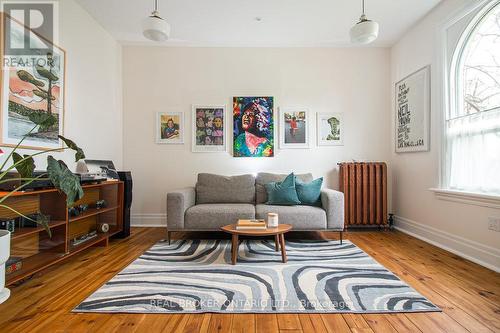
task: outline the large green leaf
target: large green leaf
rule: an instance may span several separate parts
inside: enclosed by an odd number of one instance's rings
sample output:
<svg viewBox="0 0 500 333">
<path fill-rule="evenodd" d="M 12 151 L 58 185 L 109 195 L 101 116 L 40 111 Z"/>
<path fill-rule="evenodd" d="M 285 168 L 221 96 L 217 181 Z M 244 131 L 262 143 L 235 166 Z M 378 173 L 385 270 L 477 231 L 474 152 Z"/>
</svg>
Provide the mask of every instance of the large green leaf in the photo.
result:
<svg viewBox="0 0 500 333">
<path fill-rule="evenodd" d="M 55 187 L 59 189 L 65 193 L 67 197 L 67 205 L 70 206 L 76 201 L 82 198 L 84 194 L 82 187 L 81 187 L 79 178 L 71 172 L 63 161 L 54 159 L 52 156 L 47 156 L 47 170 L 50 181 L 51 180 Z"/>
<path fill-rule="evenodd" d="M 31 83 L 36 86 L 38 87 L 42 87 L 46 84 L 45 83 L 36 79 L 35 78 L 33 75 L 28 72 L 24 70 L 18 70 L 17 73 L 18 77 L 23 81 Z"/>
<path fill-rule="evenodd" d="M 85 155 L 82 149 L 76 145 L 73 141 L 64 137 L 65 136 L 58 135 L 59 138 L 71 149 L 75 151 L 75 162 L 77 162 L 81 159 L 85 159 Z"/>
<path fill-rule="evenodd" d="M 48 234 L 50 239 L 52 236 L 51 231 L 49 226 L 50 218 L 46 215 L 43 214 L 39 212 L 36 217 L 36 221 L 33 221 L 40 225 L 44 227 L 45 230 Z M 27 219 L 31 220 L 33 219 L 29 218 Z"/>
<path fill-rule="evenodd" d="M 15 167 L 18 172 L 19 173 L 21 178 L 32 178 L 35 167 L 34 159 L 29 155 L 24 155 L 24 157 L 23 157 L 19 154 L 17 152 L 13 152 L 12 155 L 12 159 L 13 157 L 14 164 L 18 164 Z M 27 158 L 24 161 L 23 158 Z"/>
</svg>

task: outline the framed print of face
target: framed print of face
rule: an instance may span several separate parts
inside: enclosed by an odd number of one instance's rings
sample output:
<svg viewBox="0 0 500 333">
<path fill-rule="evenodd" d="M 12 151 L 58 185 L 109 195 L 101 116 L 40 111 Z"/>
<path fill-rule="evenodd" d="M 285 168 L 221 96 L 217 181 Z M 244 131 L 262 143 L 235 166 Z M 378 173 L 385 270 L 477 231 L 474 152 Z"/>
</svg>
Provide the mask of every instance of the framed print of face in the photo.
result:
<svg viewBox="0 0 500 333">
<path fill-rule="evenodd" d="M 193 105 L 192 110 L 193 119 L 192 124 L 192 152 L 222 152 L 226 151 L 226 125 L 225 106 L 201 106 Z"/>
<path fill-rule="evenodd" d="M 301 148 L 305 149 L 309 148 L 309 111 L 305 108 L 295 108 L 285 107 L 280 109 L 279 121 L 280 131 L 279 130 L 280 145 L 280 149 Z"/>
<path fill-rule="evenodd" d="M 273 115 L 274 109 L 274 97 L 233 97 L 233 157 L 274 157 L 274 119 Z"/>
<path fill-rule="evenodd" d="M 343 145 L 344 128 L 343 123 L 343 113 L 317 113 L 317 133 L 318 145 Z"/>
<path fill-rule="evenodd" d="M 184 121 L 182 112 L 157 112 L 156 133 L 156 142 L 162 144 L 183 144 L 184 130 Z"/>
<path fill-rule="evenodd" d="M 1 126 L 0 145 L 14 147 L 22 138 L 26 136 L 20 148 L 44 150 L 62 148 L 62 142 L 57 135 L 63 135 L 65 96 L 65 72 L 66 58 L 65 51 L 48 40 L 40 36 L 16 20 L 5 14 L 0 21 L 4 20 L 2 27 L 9 26 L 11 43 L 24 45 L 26 43 L 37 47 L 41 45 L 51 45 L 50 51 L 43 51 L 39 50 L 29 55 L 29 59 L 25 56 L 4 54 L 6 49 L 4 44 L 0 42 L 0 57 L 3 61 L 0 78 L 0 94 Z M 37 126 L 43 119 L 45 124 L 41 126 Z"/>
</svg>

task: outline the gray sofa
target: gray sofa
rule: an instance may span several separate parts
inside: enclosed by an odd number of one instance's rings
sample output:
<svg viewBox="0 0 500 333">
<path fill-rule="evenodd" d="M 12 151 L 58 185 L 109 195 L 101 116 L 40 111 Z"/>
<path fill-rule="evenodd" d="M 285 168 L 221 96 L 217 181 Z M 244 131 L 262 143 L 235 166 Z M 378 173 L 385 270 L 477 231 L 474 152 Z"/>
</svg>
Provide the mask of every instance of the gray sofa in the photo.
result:
<svg viewBox="0 0 500 333">
<path fill-rule="evenodd" d="M 267 193 L 264 185 L 270 182 L 281 181 L 288 175 L 282 174 L 260 173 L 255 177 L 251 174 L 232 177 L 203 173 L 199 173 L 196 186 L 172 191 L 167 194 L 167 236 L 170 243 L 171 232 L 182 231 L 218 231 L 221 226 L 236 223 L 238 219 L 267 219 L 267 214 L 271 212 L 279 214 L 279 223 L 285 223 L 293 226 L 293 230 L 304 231 L 339 231 L 341 244 L 344 225 L 344 198 L 343 193 L 330 189 L 321 189 L 321 207 L 305 206 L 301 205 L 291 206 L 266 205 Z M 302 174 L 296 176 L 307 183 L 313 180 L 312 174 Z"/>
</svg>

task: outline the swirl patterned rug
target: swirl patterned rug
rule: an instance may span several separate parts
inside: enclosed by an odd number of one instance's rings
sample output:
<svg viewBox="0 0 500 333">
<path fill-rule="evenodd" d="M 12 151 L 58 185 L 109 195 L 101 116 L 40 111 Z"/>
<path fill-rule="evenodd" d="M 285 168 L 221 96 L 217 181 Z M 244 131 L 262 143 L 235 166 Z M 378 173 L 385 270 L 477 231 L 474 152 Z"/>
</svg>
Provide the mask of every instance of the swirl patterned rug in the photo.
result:
<svg viewBox="0 0 500 333">
<path fill-rule="evenodd" d="M 274 250 L 274 241 L 264 240 L 244 240 L 239 248 L 238 263 L 234 266 L 230 264 L 231 243 L 227 240 L 180 240 L 171 243 L 161 242 L 156 244 L 79 305 L 73 312 L 169 313 L 201 313 L 205 312 L 240 313 L 295 313 L 299 312 L 320 313 L 382 313 L 440 311 L 436 306 L 378 263 L 355 245 L 348 241 L 341 245 L 336 241 L 286 241 L 288 263 L 282 263 L 280 253 Z"/>
</svg>

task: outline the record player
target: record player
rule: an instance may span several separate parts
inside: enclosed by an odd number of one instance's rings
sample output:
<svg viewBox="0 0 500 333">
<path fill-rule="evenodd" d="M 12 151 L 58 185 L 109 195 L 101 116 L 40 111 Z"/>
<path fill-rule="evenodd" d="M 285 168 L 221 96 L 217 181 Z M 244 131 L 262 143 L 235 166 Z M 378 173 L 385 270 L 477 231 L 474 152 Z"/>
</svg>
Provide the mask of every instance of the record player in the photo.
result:
<svg viewBox="0 0 500 333">
<path fill-rule="evenodd" d="M 47 173 L 47 171 L 35 170 L 33 173 L 33 178 L 41 176 L 42 178 L 33 181 L 27 185 L 22 188 L 22 191 L 31 191 L 43 189 L 54 188 L 54 186 L 50 179 L 42 176 Z M 23 182 L 18 172 L 14 171 L 7 173 L 2 180 L 5 182 L 0 183 L 0 191 L 5 191 L 9 192 L 16 189 L 23 184 Z M 107 180 L 107 177 L 100 174 L 92 174 L 88 173 L 82 174 L 78 173 L 74 173 L 79 179 L 81 185 L 89 184 L 100 183 Z"/>
</svg>

